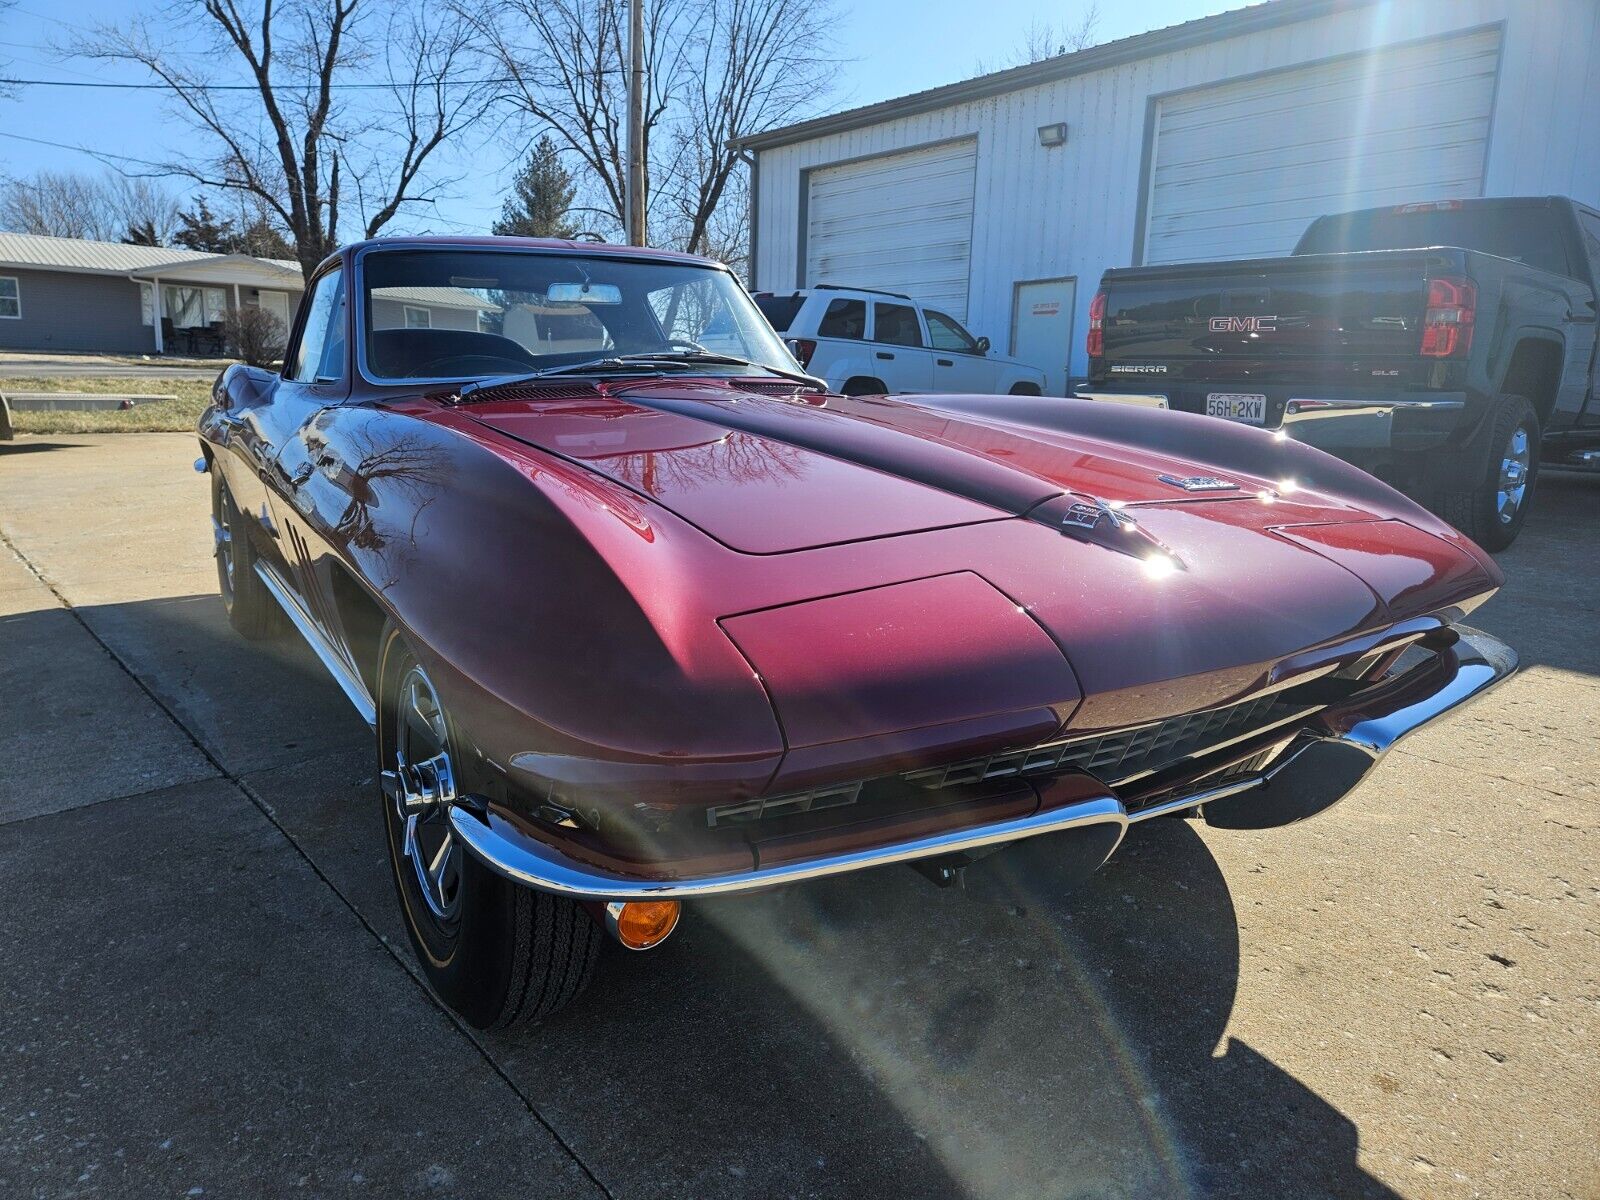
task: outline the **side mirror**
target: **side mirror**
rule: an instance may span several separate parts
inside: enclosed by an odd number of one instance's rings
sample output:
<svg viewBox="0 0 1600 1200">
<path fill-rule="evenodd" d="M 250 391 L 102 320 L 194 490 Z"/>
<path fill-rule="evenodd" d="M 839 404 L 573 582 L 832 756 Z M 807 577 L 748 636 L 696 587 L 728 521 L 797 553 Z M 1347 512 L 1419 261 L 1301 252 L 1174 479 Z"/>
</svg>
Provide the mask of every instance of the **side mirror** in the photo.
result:
<svg viewBox="0 0 1600 1200">
<path fill-rule="evenodd" d="M 987 355 L 991 348 L 991 342 L 987 337 L 981 336 L 976 339 L 975 353 L 981 356 Z"/>
</svg>

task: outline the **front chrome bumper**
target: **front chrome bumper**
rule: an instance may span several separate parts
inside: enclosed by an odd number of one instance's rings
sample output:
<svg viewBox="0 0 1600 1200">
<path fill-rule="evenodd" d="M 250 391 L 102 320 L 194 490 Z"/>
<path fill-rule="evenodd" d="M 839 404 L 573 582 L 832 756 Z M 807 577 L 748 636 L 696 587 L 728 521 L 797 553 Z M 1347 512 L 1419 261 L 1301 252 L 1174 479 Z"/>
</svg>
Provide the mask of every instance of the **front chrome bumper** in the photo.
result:
<svg viewBox="0 0 1600 1200">
<path fill-rule="evenodd" d="M 1129 823 L 1201 807 L 1209 824 L 1232 828 L 1259 828 L 1291 823 L 1326 809 L 1350 792 L 1403 737 L 1475 700 L 1516 671 L 1518 658 L 1511 648 L 1484 633 L 1458 626 L 1459 641 L 1439 651 L 1416 686 L 1399 687 L 1373 702 L 1322 712 L 1320 729 L 1302 734 L 1266 771 L 1207 785 L 1130 814 L 1121 800 L 1110 793 L 1000 821 L 797 862 L 724 874 L 665 879 L 625 875 L 581 862 L 527 834 L 502 815 L 463 805 L 449 810 L 454 834 L 486 865 L 506 878 L 539 889 L 588 901 L 702 897 L 749 891 L 896 863 L 960 855 L 1042 835 L 1092 831 L 1114 849 Z"/>
</svg>

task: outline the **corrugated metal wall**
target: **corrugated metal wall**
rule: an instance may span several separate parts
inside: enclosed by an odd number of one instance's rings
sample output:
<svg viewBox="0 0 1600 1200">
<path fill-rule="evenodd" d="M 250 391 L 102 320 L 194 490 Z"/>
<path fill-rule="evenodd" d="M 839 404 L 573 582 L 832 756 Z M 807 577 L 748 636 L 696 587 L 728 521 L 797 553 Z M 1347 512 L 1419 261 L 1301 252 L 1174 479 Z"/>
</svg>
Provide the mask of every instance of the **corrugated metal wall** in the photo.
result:
<svg viewBox="0 0 1600 1200">
<path fill-rule="evenodd" d="M 1482 26 L 1504 24 L 1484 190 L 1486 195 L 1566 193 L 1600 204 L 1600 4 L 1585 0 L 1398 0 L 1179 51 L 1079 77 L 761 152 L 758 281 L 762 288 L 780 290 L 795 286 L 805 172 L 811 168 L 972 135 L 978 140 L 968 325 L 1005 345 L 1015 280 L 1078 276 L 1079 331 L 1101 270 L 1132 262 L 1142 208 L 1140 190 L 1153 98 L 1269 70 Z M 1038 145 L 1038 126 L 1068 121 L 1069 141 L 1059 149 Z M 1085 370 L 1081 347 L 1074 347 L 1074 371 Z"/>
</svg>

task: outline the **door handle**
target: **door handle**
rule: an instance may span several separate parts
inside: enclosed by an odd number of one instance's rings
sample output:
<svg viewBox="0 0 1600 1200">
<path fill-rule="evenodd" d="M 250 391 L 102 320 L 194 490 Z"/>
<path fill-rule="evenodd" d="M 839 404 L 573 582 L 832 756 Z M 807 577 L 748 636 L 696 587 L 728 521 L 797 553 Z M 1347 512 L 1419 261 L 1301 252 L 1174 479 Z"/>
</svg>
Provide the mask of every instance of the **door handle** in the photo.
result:
<svg viewBox="0 0 1600 1200">
<path fill-rule="evenodd" d="M 937 365 L 950 367 L 954 365 L 953 360 L 942 358 L 936 359 Z"/>
<path fill-rule="evenodd" d="M 876 358 L 883 360 L 892 360 L 896 357 L 893 353 L 878 351 L 876 354 Z"/>
</svg>

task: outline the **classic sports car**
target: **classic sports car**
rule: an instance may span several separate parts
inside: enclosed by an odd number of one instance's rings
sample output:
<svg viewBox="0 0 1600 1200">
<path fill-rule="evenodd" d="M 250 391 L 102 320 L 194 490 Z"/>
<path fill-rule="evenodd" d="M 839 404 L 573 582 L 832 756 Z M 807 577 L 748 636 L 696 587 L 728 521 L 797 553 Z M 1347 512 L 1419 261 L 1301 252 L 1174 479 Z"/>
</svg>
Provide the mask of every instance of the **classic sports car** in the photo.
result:
<svg viewBox="0 0 1600 1200">
<path fill-rule="evenodd" d="M 294 625 L 375 731 L 389 855 L 412 942 L 437 993 L 477 1027 L 551 1014 L 579 994 L 607 937 L 635 951 L 661 944 L 678 922 L 681 902 L 904 861 L 936 883 L 994 886 L 1009 855 L 1045 856 L 1068 877 L 1098 867 L 1135 821 L 1193 812 L 1219 827 L 1271 827 L 1318 813 L 1352 789 L 1399 738 L 1478 695 L 1516 667 L 1509 648 L 1458 623 L 1502 582 L 1494 562 L 1450 527 L 1366 474 L 1304 445 L 1209 418 L 1025 396 L 843 397 L 804 374 L 727 269 L 690 256 L 618 247 L 501 238 L 365 242 L 331 257 L 307 288 L 281 374 L 235 365 L 222 376 L 198 428 L 212 491 L 219 583 L 232 626 L 252 638 Z"/>
</svg>

